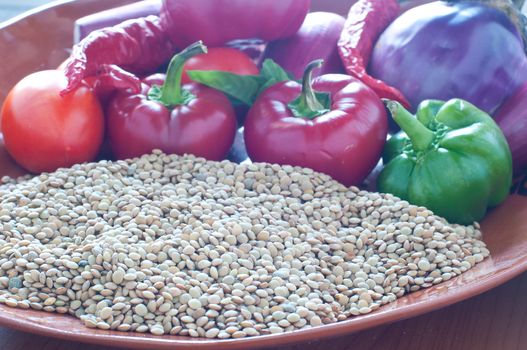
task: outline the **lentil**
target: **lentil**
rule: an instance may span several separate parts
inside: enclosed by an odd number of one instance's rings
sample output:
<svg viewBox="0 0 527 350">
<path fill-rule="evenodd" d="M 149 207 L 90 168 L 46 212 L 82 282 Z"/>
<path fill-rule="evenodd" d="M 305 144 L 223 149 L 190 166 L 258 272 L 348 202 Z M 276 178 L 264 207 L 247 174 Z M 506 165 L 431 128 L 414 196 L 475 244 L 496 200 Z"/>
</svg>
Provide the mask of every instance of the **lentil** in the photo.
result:
<svg viewBox="0 0 527 350">
<path fill-rule="evenodd" d="M 276 333 L 341 321 L 352 315 L 366 314 L 405 294 L 449 279 L 470 268 L 489 255 L 477 226 L 452 225 L 424 208 L 413 206 L 391 195 L 367 192 L 354 187 L 346 188 L 325 175 L 297 167 L 266 164 L 235 164 L 227 161 L 213 162 L 191 156 L 168 155 L 155 151 L 151 154 L 131 160 L 82 164 L 31 178 L 3 179 L 0 192 L 0 302 L 9 306 L 64 313 L 74 313 L 87 327 L 224 339 Z"/>
</svg>

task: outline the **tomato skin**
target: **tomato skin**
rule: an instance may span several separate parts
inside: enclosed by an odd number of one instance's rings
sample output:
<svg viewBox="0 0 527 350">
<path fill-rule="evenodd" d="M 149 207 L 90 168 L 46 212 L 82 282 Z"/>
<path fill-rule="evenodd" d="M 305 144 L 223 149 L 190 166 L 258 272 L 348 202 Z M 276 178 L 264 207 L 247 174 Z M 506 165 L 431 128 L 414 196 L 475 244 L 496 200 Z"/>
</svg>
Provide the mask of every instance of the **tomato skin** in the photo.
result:
<svg viewBox="0 0 527 350">
<path fill-rule="evenodd" d="M 193 81 L 188 76 L 186 72 L 189 70 L 218 70 L 243 75 L 259 75 L 259 69 L 249 56 L 237 49 L 225 47 L 214 47 L 208 49 L 208 52 L 188 59 L 183 68 L 182 83 L 185 84 Z"/>
<path fill-rule="evenodd" d="M 94 160 L 102 143 L 104 132 L 104 117 L 102 108 L 94 93 L 88 86 L 83 85 L 63 97 L 58 94 L 68 85 L 63 72 L 56 70 L 47 70 L 30 74 L 17 83 L 9 93 L 2 108 L 1 115 L 2 127 L 6 149 L 19 164 L 31 172 L 36 173 L 53 171 L 60 167 L 68 167 L 75 164 Z"/>
</svg>

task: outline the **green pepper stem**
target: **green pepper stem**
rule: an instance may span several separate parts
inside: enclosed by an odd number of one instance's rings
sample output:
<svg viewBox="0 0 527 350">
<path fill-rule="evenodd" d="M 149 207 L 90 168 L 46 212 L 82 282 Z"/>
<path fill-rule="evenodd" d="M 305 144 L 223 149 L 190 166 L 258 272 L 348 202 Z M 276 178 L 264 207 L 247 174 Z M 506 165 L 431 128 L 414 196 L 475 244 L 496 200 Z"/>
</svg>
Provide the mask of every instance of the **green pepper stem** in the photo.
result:
<svg viewBox="0 0 527 350">
<path fill-rule="evenodd" d="M 200 54 L 207 53 L 207 49 L 201 40 L 192 44 L 177 54 L 171 59 L 166 75 L 166 79 L 163 85 L 160 101 L 167 106 L 172 106 L 184 103 L 185 101 L 185 95 L 181 85 L 181 78 L 185 62 L 190 58 Z"/>
<path fill-rule="evenodd" d="M 321 58 L 313 61 L 308 64 L 304 72 L 302 80 L 302 90 L 300 95 L 288 105 L 296 117 L 311 119 L 328 112 L 330 103 L 328 96 L 325 94 L 318 93 L 313 89 L 312 82 L 312 74 L 313 70 L 321 67 L 324 62 Z M 323 97 L 323 103 L 318 98 Z"/>
<path fill-rule="evenodd" d="M 321 59 L 312 61 L 308 64 L 304 72 L 302 80 L 302 87 L 301 100 L 306 109 L 308 109 L 311 111 L 318 111 L 324 108 L 317 98 L 314 92 L 312 85 L 312 74 L 313 70 L 321 67 L 324 61 Z"/>
<path fill-rule="evenodd" d="M 393 101 L 385 101 L 386 105 L 394 120 L 408 136 L 412 144 L 415 151 L 425 151 L 433 141 L 435 136 L 433 131 L 432 131 L 426 127 L 416 118 L 402 106 L 399 102 Z"/>
</svg>

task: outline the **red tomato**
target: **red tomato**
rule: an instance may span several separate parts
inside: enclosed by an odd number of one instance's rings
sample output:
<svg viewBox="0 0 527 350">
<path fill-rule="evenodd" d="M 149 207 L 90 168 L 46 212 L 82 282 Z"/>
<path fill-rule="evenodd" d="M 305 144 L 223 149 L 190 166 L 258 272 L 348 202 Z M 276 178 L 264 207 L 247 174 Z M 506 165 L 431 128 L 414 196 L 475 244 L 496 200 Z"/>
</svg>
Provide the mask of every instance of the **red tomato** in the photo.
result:
<svg viewBox="0 0 527 350">
<path fill-rule="evenodd" d="M 48 70 L 34 73 L 22 79 L 9 93 L 4 103 L 1 113 L 1 118 L 6 148 L 11 155 L 21 166 L 34 173 L 53 171 L 60 167 L 68 167 L 75 164 L 94 160 L 101 145 L 104 131 L 104 118 L 101 106 L 93 92 L 86 86 L 81 86 L 62 98 L 58 93 L 67 86 L 67 81 L 62 71 L 54 70 Z"/>
<path fill-rule="evenodd" d="M 259 71 L 258 68 L 251 58 L 242 52 L 236 49 L 223 47 L 217 47 L 215 48 L 209 48 L 208 53 L 198 55 L 187 60 L 187 61 L 183 69 L 182 82 L 183 84 L 192 82 L 186 73 L 189 70 L 216 70 L 229 72 L 242 75 L 258 75 Z"/>
</svg>

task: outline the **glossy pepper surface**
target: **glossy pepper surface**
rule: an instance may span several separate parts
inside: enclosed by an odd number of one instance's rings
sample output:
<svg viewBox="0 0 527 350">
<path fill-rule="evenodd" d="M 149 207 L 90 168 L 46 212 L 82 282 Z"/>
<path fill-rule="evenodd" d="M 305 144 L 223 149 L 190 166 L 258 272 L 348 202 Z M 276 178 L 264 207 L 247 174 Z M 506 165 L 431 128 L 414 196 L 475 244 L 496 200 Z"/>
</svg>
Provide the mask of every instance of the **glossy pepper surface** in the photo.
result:
<svg viewBox="0 0 527 350">
<path fill-rule="evenodd" d="M 236 129 L 236 120 L 233 108 L 227 97 L 222 93 L 210 88 L 194 83 L 181 85 L 181 77 L 185 61 L 189 58 L 202 53 L 207 49 L 198 41 L 172 58 L 166 77 L 161 74 L 146 77 L 142 83 L 142 90 L 139 94 L 120 90 L 110 103 L 107 111 L 108 125 L 108 134 L 113 153 L 119 159 L 135 157 L 148 153 L 155 149 L 160 149 L 166 153 L 184 154 L 189 153 L 212 160 L 223 160 L 233 143 Z"/>
<path fill-rule="evenodd" d="M 311 71 L 322 64 L 321 61 L 314 61 L 308 65 L 301 85 L 295 81 L 287 81 L 275 84 L 264 91 L 257 99 L 249 112 L 245 125 L 244 137 L 249 156 L 253 161 L 274 163 L 308 167 L 331 176 L 345 185 L 359 185 L 371 171 L 380 158 L 387 134 L 387 119 L 385 109 L 382 102 L 372 90 L 355 78 L 341 74 L 329 74 L 318 77 L 311 82 Z"/>
<path fill-rule="evenodd" d="M 391 193 L 414 204 L 424 206 L 453 223 L 468 224 L 482 219 L 488 208 L 498 205 L 507 197 L 512 180 L 512 164 L 511 153 L 506 140 L 500 129 L 490 116 L 464 100 L 452 99 L 447 102 L 428 100 L 420 103 L 415 117 L 402 107 L 399 103 L 391 101 L 387 103 L 390 112 L 402 131 L 388 141 L 383 157 L 385 166 L 378 178 L 378 189 L 382 192 Z"/>
</svg>

